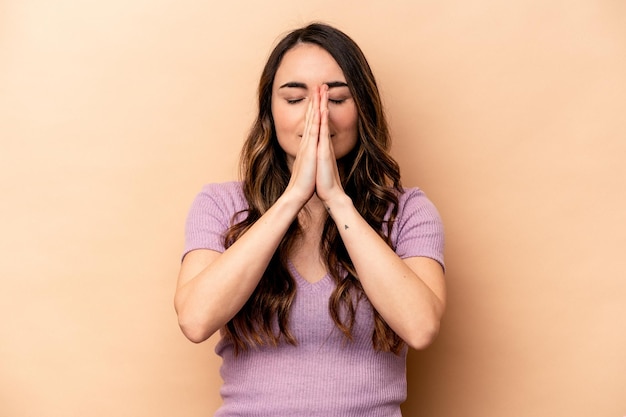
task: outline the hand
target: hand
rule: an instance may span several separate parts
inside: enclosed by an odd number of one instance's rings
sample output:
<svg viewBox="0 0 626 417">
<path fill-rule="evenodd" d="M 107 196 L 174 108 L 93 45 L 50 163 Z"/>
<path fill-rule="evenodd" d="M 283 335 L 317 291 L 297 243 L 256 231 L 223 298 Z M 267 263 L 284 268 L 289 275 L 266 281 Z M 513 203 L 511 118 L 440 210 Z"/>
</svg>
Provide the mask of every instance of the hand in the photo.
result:
<svg viewBox="0 0 626 417">
<path fill-rule="evenodd" d="M 298 201 L 304 206 L 312 196 L 315 191 L 317 148 L 319 139 L 320 127 L 319 94 L 317 88 L 313 93 L 308 105 L 305 117 L 305 126 L 299 148 L 295 157 L 291 170 L 291 177 L 285 193 L 294 193 Z"/>
<path fill-rule="evenodd" d="M 315 192 L 322 201 L 327 201 L 341 194 L 345 194 L 342 187 L 330 134 L 329 123 L 328 94 L 328 86 L 324 84 L 321 88 L 316 87 L 312 92 L 305 118 L 305 126 L 299 148 L 292 166 L 290 181 L 285 192 L 294 193 L 303 206 Z"/>
<path fill-rule="evenodd" d="M 316 193 L 321 200 L 325 202 L 337 196 L 345 194 L 343 190 L 332 143 L 330 136 L 329 125 L 328 92 L 328 85 L 322 85 L 320 93 L 320 118 L 319 139 L 317 149 Z"/>
</svg>

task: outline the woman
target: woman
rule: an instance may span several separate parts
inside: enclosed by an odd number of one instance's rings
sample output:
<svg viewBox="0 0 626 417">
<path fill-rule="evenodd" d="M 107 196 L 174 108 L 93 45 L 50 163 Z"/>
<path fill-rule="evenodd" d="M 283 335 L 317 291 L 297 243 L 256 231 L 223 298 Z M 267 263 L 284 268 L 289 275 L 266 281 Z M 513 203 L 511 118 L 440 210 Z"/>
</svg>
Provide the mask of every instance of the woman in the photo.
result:
<svg viewBox="0 0 626 417">
<path fill-rule="evenodd" d="M 241 166 L 242 182 L 206 185 L 193 203 L 187 222 L 186 245 L 174 301 L 180 325 L 187 338 L 200 343 L 221 329 L 216 351 L 223 359 L 221 371 L 224 382 L 221 392 L 224 403 L 215 416 L 386 416 L 400 416 L 400 405 L 406 398 L 405 360 L 408 347 L 424 349 L 436 336 L 445 304 L 442 226 L 436 209 L 419 189 L 402 189 L 398 165 L 388 154 L 389 134 L 377 86 L 367 61 L 356 44 L 342 32 L 324 24 L 313 24 L 290 33 L 274 48 L 263 71 L 259 87 L 259 113 L 242 151 Z"/>
</svg>

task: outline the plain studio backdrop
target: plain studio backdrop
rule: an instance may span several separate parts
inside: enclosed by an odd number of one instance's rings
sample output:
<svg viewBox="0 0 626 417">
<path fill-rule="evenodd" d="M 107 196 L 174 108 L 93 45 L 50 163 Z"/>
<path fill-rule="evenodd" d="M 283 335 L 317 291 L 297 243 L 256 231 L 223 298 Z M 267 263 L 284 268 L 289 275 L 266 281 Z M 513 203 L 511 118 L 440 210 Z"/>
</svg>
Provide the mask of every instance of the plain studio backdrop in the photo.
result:
<svg viewBox="0 0 626 417">
<path fill-rule="evenodd" d="M 0 411 L 1 417 L 210 416 L 219 405 L 219 359 L 213 352 L 216 337 L 198 346 L 185 340 L 178 328 L 172 302 L 183 241 L 184 220 L 192 199 L 204 183 L 236 179 L 238 154 L 254 114 L 256 85 L 263 63 L 280 35 L 316 19 L 345 30 L 365 50 L 379 82 L 393 131 L 393 153 L 401 165 L 405 185 L 422 187 L 437 206 L 445 222 L 449 306 L 439 339 L 425 351 L 409 353 L 408 402 L 403 406 L 405 417 L 620 417 L 626 413 L 626 3 L 620 0 L 517 0 L 353 2 L 321 1 L 207 2 L 187 0 L 1 0 L 0 5 Z"/>
</svg>

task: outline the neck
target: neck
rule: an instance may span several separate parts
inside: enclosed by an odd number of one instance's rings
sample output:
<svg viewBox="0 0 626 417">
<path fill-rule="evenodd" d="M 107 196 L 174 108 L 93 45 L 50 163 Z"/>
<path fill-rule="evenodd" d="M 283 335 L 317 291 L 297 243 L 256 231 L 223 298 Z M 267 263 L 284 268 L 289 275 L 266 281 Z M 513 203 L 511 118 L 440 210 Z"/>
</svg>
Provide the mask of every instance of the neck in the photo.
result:
<svg viewBox="0 0 626 417">
<path fill-rule="evenodd" d="M 304 227 L 305 231 L 311 231 L 318 230 L 321 234 L 321 229 L 327 217 L 327 212 L 323 203 L 315 193 L 313 195 L 302 209 L 299 216 L 300 224 Z"/>
</svg>

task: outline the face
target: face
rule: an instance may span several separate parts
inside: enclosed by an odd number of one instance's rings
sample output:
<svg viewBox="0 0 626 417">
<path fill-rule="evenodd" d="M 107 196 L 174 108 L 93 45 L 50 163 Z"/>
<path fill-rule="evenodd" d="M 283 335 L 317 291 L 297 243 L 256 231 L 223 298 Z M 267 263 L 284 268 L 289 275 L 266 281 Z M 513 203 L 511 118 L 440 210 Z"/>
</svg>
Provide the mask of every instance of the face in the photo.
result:
<svg viewBox="0 0 626 417">
<path fill-rule="evenodd" d="M 302 43 L 297 45 L 285 53 L 277 70 L 272 88 L 272 112 L 277 139 L 281 147 L 286 153 L 289 166 L 293 163 L 304 131 L 306 110 L 315 88 L 325 84 L 329 86 L 329 130 L 336 158 L 340 159 L 351 151 L 357 143 L 357 112 L 355 103 L 348 87 L 343 73 L 336 61 L 325 49 L 313 44 Z"/>
</svg>

